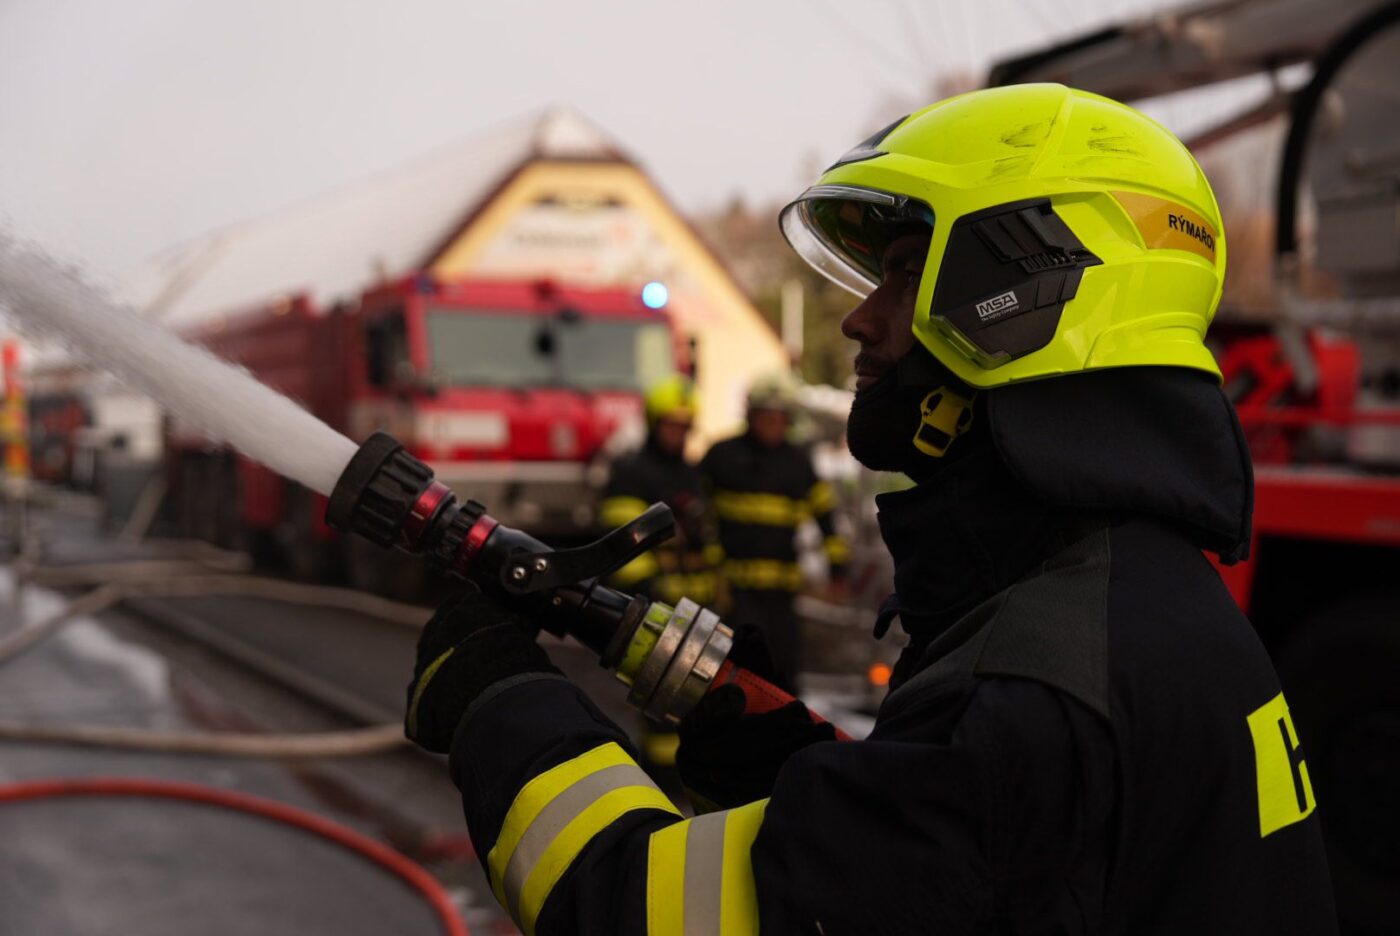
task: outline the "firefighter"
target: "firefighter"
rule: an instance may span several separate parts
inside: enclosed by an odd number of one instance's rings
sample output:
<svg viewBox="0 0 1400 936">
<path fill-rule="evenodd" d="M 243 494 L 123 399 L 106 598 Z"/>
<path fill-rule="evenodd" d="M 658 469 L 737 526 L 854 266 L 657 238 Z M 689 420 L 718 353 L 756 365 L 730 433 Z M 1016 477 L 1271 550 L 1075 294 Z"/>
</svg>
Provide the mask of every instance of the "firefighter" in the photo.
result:
<svg viewBox="0 0 1400 936">
<path fill-rule="evenodd" d="M 676 534 L 661 546 L 635 559 L 612 575 L 609 583 L 621 589 L 645 595 L 672 605 L 685 596 L 709 607 L 717 600 L 717 553 L 698 469 L 685 458 L 685 448 L 695 415 L 694 384 L 686 376 L 674 375 L 651 385 L 645 395 L 645 415 L 649 432 L 641 450 L 619 459 L 612 468 L 600 508 L 600 519 L 606 527 L 619 527 L 638 517 L 650 505 L 659 501 L 670 507 L 676 519 Z"/>
<path fill-rule="evenodd" d="M 621 527 L 637 517 L 650 505 L 659 501 L 670 507 L 676 520 L 675 535 L 660 546 L 639 556 L 609 577 L 609 585 L 674 605 L 684 596 L 710 608 L 719 603 L 719 550 L 703 491 L 700 472 L 685 456 L 685 446 L 695 418 L 695 392 L 691 379 L 675 374 L 648 387 L 644 402 L 648 433 L 642 449 L 617 461 L 613 466 L 600 507 L 600 520 L 608 527 Z M 639 734 L 642 757 L 649 767 L 667 769 L 673 778 L 678 738 L 673 729 L 645 722 Z"/>
<path fill-rule="evenodd" d="M 747 424 L 744 434 L 716 443 L 700 462 L 718 523 L 719 542 L 724 554 L 722 571 L 731 599 L 727 617 L 735 623 L 756 625 L 762 631 L 771 659 L 776 684 L 794 691 L 800 662 L 799 625 L 793 601 L 803 582 L 795 541 L 798 526 L 809 518 L 817 520 L 833 580 L 842 580 L 850 549 L 833 524 L 834 495 L 830 484 L 817 478 L 808 452 L 787 440 L 797 400 L 793 378 L 781 373 L 756 379 L 746 396 Z"/>
<path fill-rule="evenodd" d="M 817 268 L 864 298 L 842 327 L 860 346 L 848 444 L 865 465 L 910 476 L 915 486 L 877 498 L 881 531 L 895 561 L 895 593 L 879 617 L 879 633 L 897 623 L 909 639 L 868 740 L 839 742 L 791 707 L 748 715 L 730 687 L 709 695 L 682 724 L 681 771 L 722 810 L 685 819 L 634 767 L 626 736 L 560 675 L 511 612 L 479 595 L 442 610 L 424 633 L 407 728 L 420 745 L 449 752 L 471 831 L 497 894 L 528 933 L 1231 933 L 1336 933 L 1336 922 L 1305 752 L 1267 654 L 1204 554 L 1232 563 L 1248 554 L 1253 486 L 1248 453 L 1203 337 L 1220 300 L 1226 249 L 1218 206 L 1202 170 L 1177 139 L 1137 111 L 1100 97 L 1045 83 L 969 93 L 909 115 L 847 153 L 781 215 L 788 241 Z"/>
</svg>

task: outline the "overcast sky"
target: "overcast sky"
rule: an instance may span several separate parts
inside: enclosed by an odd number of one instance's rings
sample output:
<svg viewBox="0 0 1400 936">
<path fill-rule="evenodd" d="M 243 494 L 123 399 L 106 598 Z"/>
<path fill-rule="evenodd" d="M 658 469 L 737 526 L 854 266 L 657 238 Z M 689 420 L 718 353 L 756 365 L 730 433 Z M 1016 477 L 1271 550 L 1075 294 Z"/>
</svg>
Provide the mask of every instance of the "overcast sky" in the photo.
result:
<svg viewBox="0 0 1400 936">
<path fill-rule="evenodd" d="M 1154 0 L 813 0 L 520 0 L 486 3 L 473 0 L 0 0 L 0 221 L 111 277 L 165 246 L 237 220 L 252 217 L 550 104 L 573 105 L 613 134 L 687 211 L 711 209 L 737 192 L 758 201 L 778 198 L 804 187 L 803 169 L 843 152 L 900 102 L 927 102 L 940 73 L 963 70 L 983 74 L 990 59 L 1163 4 Z"/>
</svg>

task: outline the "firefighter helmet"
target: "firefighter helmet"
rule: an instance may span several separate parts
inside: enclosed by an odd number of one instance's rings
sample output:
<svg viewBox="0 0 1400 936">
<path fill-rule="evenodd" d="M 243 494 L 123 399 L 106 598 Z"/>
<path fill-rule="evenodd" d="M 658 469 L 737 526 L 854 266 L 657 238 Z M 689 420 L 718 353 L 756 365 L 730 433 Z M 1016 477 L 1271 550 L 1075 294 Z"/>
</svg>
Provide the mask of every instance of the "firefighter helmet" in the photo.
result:
<svg viewBox="0 0 1400 936">
<path fill-rule="evenodd" d="M 654 425 L 664 418 L 675 417 L 693 420 L 695 412 L 695 392 L 693 382 L 684 375 L 677 374 L 658 380 L 646 389 L 644 401 L 646 417 L 648 425 Z"/>
<path fill-rule="evenodd" d="M 1122 103 L 1053 83 L 980 90 L 948 99 L 899 120 L 848 152 L 781 214 L 782 232 L 795 250 L 829 279 L 863 297 L 880 284 L 883 246 L 910 231 L 928 231 L 932 239 L 915 305 L 913 332 L 926 348 L 967 384 L 979 388 L 1082 371 L 1130 365 L 1175 365 L 1220 374 L 1203 336 L 1220 300 L 1226 257 L 1220 213 L 1208 180 L 1186 147 L 1161 125 Z"/>
<path fill-rule="evenodd" d="M 758 377 L 751 383 L 746 396 L 747 410 L 770 409 L 779 410 L 792 414 L 798 407 L 798 390 L 796 380 L 789 374 L 782 371 Z"/>
</svg>

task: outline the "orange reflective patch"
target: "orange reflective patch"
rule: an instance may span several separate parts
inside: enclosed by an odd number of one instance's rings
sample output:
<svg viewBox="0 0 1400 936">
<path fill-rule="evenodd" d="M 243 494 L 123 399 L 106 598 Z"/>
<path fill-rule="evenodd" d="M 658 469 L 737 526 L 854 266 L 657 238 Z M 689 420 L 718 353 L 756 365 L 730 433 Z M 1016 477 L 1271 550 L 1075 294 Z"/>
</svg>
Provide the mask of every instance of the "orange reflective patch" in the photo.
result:
<svg viewBox="0 0 1400 936">
<path fill-rule="evenodd" d="M 1214 263 L 1216 259 L 1216 243 L 1217 233 L 1213 226 L 1197 213 L 1179 204 L 1153 196 L 1137 193 L 1117 191 L 1111 193 L 1123 207 L 1142 235 L 1145 245 L 1150 249 L 1176 249 L 1190 251 Z"/>
</svg>

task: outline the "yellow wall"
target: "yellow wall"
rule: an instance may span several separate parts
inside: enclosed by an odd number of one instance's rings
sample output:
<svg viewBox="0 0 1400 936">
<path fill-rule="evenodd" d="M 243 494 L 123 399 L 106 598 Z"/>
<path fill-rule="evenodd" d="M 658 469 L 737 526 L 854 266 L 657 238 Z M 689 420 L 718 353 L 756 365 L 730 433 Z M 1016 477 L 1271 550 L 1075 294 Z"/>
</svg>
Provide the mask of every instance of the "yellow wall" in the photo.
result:
<svg viewBox="0 0 1400 936">
<path fill-rule="evenodd" d="M 637 287 L 652 279 L 666 283 L 672 294 L 668 309 L 682 332 L 698 340 L 699 441 L 708 442 L 737 429 L 742 424 L 744 391 L 753 377 L 786 367 L 787 357 L 778 337 L 710 252 L 637 167 L 625 163 L 540 161 L 528 165 L 508 183 L 431 265 L 432 272 L 445 277 L 476 275 L 558 278 L 595 286 Z M 550 236 L 572 230 L 578 234 L 550 244 Z M 570 227 L 570 212 L 577 212 L 577 223 Z"/>
</svg>

